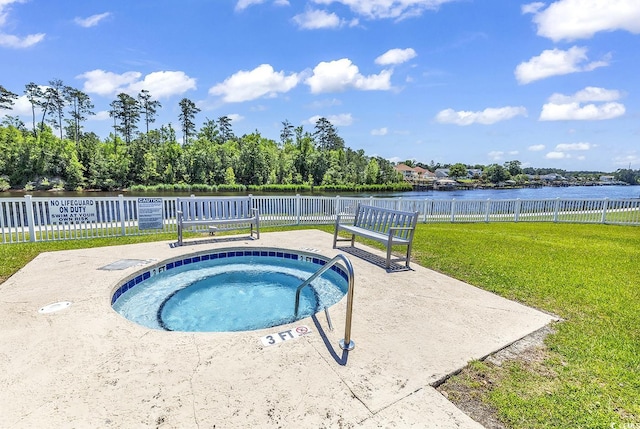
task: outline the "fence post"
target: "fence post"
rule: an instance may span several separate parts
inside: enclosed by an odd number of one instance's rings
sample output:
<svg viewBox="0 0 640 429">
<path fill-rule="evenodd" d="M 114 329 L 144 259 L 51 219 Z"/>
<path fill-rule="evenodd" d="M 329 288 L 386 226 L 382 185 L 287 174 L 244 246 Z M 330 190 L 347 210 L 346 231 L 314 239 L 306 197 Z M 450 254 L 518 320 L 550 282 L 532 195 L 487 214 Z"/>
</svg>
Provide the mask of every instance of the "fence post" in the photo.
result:
<svg viewBox="0 0 640 429">
<path fill-rule="evenodd" d="M 126 222 L 125 217 L 124 202 L 124 198 L 122 194 L 118 194 L 118 199 L 119 213 L 121 224 L 121 235 L 124 236 L 126 235 Z"/>
<path fill-rule="evenodd" d="M 451 204 L 451 209 L 450 220 L 452 223 L 455 222 L 455 206 L 456 200 L 454 199 L 452 199 Z"/>
<path fill-rule="evenodd" d="M 488 223 L 489 223 L 490 219 L 490 214 L 491 200 L 492 199 L 488 198 L 486 203 L 485 216 L 485 222 Z"/>
<path fill-rule="evenodd" d="M 28 225 L 29 235 L 29 242 L 36 242 L 35 229 L 35 221 L 33 209 L 32 195 L 25 195 L 25 205 Z"/>
<path fill-rule="evenodd" d="M 558 196 L 555 201 L 554 214 L 554 222 L 557 223 L 558 221 L 558 216 L 560 203 L 560 199 Z"/>
<path fill-rule="evenodd" d="M 300 194 L 296 194 L 295 203 L 295 211 L 296 221 L 296 225 L 300 225 L 301 209 L 301 199 Z"/>
<path fill-rule="evenodd" d="M 336 215 L 340 214 L 340 196 L 338 195 L 336 195 L 335 200 L 334 215 Z"/>
<path fill-rule="evenodd" d="M 517 222 L 518 222 L 521 208 L 521 201 L 518 197 L 518 199 L 516 199 L 516 204 L 514 212 L 514 221 Z"/>
<path fill-rule="evenodd" d="M 427 204 L 428 200 L 426 197 L 425 200 L 423 202 L 423 223 L 427 223 Z"/>
<path fill-rule="evenodd" d="M 606 216 L 608 205 L 609 198 L 605 198 L 603 204 L 603 211 L 601 221 L 602 224 L 606 223 Z"/>
</svg>

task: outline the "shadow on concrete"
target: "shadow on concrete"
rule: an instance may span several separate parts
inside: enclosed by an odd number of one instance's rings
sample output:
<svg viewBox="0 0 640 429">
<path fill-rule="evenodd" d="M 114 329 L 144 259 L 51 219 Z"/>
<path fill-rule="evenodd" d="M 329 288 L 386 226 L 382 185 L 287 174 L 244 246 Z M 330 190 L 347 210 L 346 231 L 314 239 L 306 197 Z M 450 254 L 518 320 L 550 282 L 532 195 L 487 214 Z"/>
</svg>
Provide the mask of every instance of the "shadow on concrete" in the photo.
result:
<svg viewBox="0 0 640 429">
<path fill-rule="evenodd" d="M 249 240 L 256 240 L 250 236 L 223 236 L 223 237 L 200 239 L 188 241 L 183 241 L 182 246 L 179 246 L 177 242 L 170 243 L 171 248 L 190 246 L 205 244 L 211 244 L 229 242 L 243 242 Z"/>
<path fill-rule="evenodd" d="M 408 268 L 404 265 L 398 264 L 392 261 L 388 270 L 386 267 L 386 258 L 379 256 L 358 248 L 349 246 L 347 247 L 336 247 L 336 249 L 349 254 L 357 257 L 381 268 L 389 272 L 411 271 L 411 268 Z"/>
<path fill-rule="evenodd" d="M 343 353 L 339 356 L 330 341 L 327 337 L 325 333 L 323 328 L 318 320 L 316 315 L 313 315 L 312 318 L 314 324 L 325 345 L 331 356 L 339 365 L 344 366 L 347 364 L 349 351 L 338 348 Z"/>
</svg>

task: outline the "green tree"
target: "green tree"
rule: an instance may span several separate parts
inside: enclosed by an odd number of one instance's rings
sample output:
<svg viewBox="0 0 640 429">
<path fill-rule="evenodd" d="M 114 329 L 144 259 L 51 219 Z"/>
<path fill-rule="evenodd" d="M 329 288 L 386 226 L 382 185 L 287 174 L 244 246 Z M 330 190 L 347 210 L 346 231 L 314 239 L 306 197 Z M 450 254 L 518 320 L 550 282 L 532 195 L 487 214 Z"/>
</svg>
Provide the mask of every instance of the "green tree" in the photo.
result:
<svg viewBox="0 0 640 429">
<path fill-rule="evenodd" d="M 198 138 L 207 140 L 214 143 L 222 143 L 220 138 L 220 134 L 216 123 L 213 119 L 206 118 L 206 119 L 201 128 L 198 134 Z"/>
<path fill-rule="evenodd" d="M 78 147 L 82 131 L 82 123 L 87 120 L 87 116 L 96 114 L 92 110 L 94 107 L 89 96 L 80 90 L 70 87 L 65 87 L 65 97 L 67 102 L 70 107 L 69 113 L 71 118 L 66 120 L 67 124 L 67 137 L 72 139 Z"/>
<path fill-rule="evenodd" d="M 616 180 L 624 182 L 632 185 L 636 185 L 640 184 L 640 170 L 635 170 L 630 169 L 619 169 L 615 172 L 614 176 Z"/>
<path fill-rule="evenodd" d="M 344 149 L 344 141 L 338 134 L 336 129 L 327 118 L 321 117 L 316 122 L 315 127 L 315 131 L 313 135 L 319 150 L 340 150 Z"/>
<path fill-rule="evenodd" d="M 236 180 L 233 168 L 230 166 L 226 168 L 224 178 L 224 184 L 230 185 L 234 185 L 236 184 Z"/>
<path fill-rule="evenodd" d="M 218 118 L 217 122 L 218 124 L 218 128 L 220 132 L 220 137 L 223 144 L 229 140 L 235 139 L 235 136 L 232 130 L 231 120 L 232 119 L 225 115 Z"/>
<path fill-rule="evenodd" d="M 6 89 L 4 86 L 0 85 L 0 109 L 4 109 L 8 110 L 11 109 L 14 104 L 14 100 L 18 99 L 18 95 Z"/>
<path fill-rule="evenodd" d="M 47 107 L 44 112 L 43 117 L 43 122 L 46 113 L 50 116 L 49 123 L 60 132 L 60 140 L 63 140 L 63 126 L 64 108 L 67 102 L 65 95 L 66 89 L 61 79 L 56 79 L 49 81 L 49 86 L 45 91 L 46 105 Z"/>
<path fill-rule="evenodd" d="M 365 182 L 368 184 L 373 184 L 377 183 L 380 168 L 376 160 L 372 158 L 367 165 L 365 172 Z"/>
<path fill-rule="evenodd" d="M 31 105 L 32 115 L 32 128 L 34 135 L 37 133 L 36 124 L 36 108 L 42 108 L 44 101 L 44 93 L 38 84 L 33 83 L 35 82 L 30 82 L 25 86 L 25 90 L 24 92 L 27 98 Z"/>
<path fill-rule="evenodd" d="M 483 173 L 483 177 L 488 181 L 492 183 L 498 183 L 503 182 L 510 179 L 511 176 L 508 170 L 502 166 L 497 164 L 491 164 L 485 169 Z"/>
<path fill-rule="evenodd" d="M 504 167 L 508 170 L 512 177 L 514 177 L 518 175 L 523 173 L 522 167 L 521 166 L 521 162 L 517 160 L 513 160 L 504 163 Z"/>
<path fill-rule="evenodd" d="M 146 134 L 149 135 L 149 125 L 156 121 L 157 110 L 162 107 L 160 102 L 156 100 L 153 100 L 151 95 L 148 90 L 143 89 L 138 95 L 137 98 L 140 108 L 141 115 L 143 116 L 146 128 Z M 147 136 L 147 142 L 149 140 Z"/>
<path fill-rule="evenodd" d="M 136 99 L 125 93 L 119 93 L 117 99 L 110 103 L 111 110 L 109 112 L 110 116 L 114 118 L 114 132 L 120 132 L 124 139 L 127 146 L 130 144 L 137 129 L 137 124 L 140 119 L 140 105 Z"/>
<path fill-rule="evenodd" d="M 292 140 L 294 136 L 294 126 L 287 120 L 286 120 L 282 122 L 282 124 L 283 128 L 280 134 L 280 139 L 281 143 L 283 146 L 288 142 L 292 141 Z"/>
<path fill-rule="evenodd" d="M 468 171 L 467 166 L 461 163 L 456 163 L 449 168 L 449 176 L 455 179 L 460 178 L 466 178 L 468 174 Z"/>
<path fill-rule="evenodd" d="M 184 97 L 179 103 L 180 109 L 180 113 L 179 118 L 183 133 L 183 145 L 188 145 L 190 140 L 190 136 L 195 133 L 195 123 L 193 122 L 195 119 L 195 115 L 201 110 L 197 108 L 194 102 Z"/>
</svg>

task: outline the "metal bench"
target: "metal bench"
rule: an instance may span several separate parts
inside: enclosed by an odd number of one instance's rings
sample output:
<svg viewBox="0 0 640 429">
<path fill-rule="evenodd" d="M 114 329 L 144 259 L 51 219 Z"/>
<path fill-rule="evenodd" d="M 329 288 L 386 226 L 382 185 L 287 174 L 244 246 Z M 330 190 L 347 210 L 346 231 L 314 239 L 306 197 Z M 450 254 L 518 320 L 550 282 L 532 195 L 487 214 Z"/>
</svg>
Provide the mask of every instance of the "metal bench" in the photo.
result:
<svg viewBox="0 0 640 429">
<path fill-rule="evenodd" d="M 338 241 L 350 241 L 353 248 L 356 235 L 374 240 L 384 244 L 387 250 L 386 263 L 385 268 L 389 269 L 392 262 L 404 261 L 407 268 L 409 268 L 411 248 L 419 212 L 408 212 L 393 210 L 358 204 L 353 225 L 341 224 L 340 220 L 343 215 L 337 215 L 335 227 L 333 249 Z M 406 258 L 391 259 L 392 246 L 406 246 Z M 339 238 L 338 231 L 345 231 L 351 234 L 351 238 Z"/>
<path fill-rule="evenodd" d="M 178 246 L 183 245 L 183 231 L 185 227 L 198 226 L 209 226 L 211 230 L 216 230 L 218 226 L 230 226 L 224 229 L 237 229 L 248 225 L 250 229 L 250 234 L 253 239 L 255 226 L 256 239 L 260 239 L 259 226 L 259 215 L 258 210 L 252 207 L 252 202 L 251 197 L 197 197 L 193 196 L 188 198 L 177 198 L 177 214 Z"/>
</svg>

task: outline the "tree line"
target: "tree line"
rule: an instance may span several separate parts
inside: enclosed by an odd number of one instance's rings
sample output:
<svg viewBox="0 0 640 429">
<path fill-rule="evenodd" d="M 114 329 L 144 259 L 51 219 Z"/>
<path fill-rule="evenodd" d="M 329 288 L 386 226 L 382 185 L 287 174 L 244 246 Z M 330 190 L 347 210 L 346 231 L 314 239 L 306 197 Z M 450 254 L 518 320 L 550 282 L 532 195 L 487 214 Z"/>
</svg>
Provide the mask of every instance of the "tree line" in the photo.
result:
<svg viewBox="0 0 640 429">
<path fill-rule="evenodd" d="M 170 124 L 152 128 L 161 105 L 147 90 L 143 90 L 135 97 L 121 92 L 110 104 L 109 114 L 113 121 L 112 132 L 104 139 L 84 129 L 84 123 L 94 112 L 90 97 L 80 90 L 66 86 L 56 78 L 45 87 L 32 83 L 26 84 L 24 93 L 32 108 L 32 130 L 28 129 L 20 118 L 6 114 L 0 126 L 0 189 L 31 187 L 44 188 L 55 186 L 70 189 L 90 189 L 113 190 L 139 185 L 151 186 L 159 184 L 250 185 L 287 185 L 302 184 L 312 186 L 381 184 L 400 183 L 402 179 L 390 161 L 380 157 L 368 157 L 362 149 L 356 151 L 346 146 L 336 129 L 326 118 L 319 118 L 311 132 L 301 126 L 295 127 L 287 120 L 283 121 L 279 142 L 263 137 L 258 131 L 241 136 L 234 135 L 230 117 L 222 116 L 214 120 L 208 118 L 198 129 L 194 117 L 200 111 L 192 100 L 184 98 L 179 102 L 179 121 L 182 143 L 178 141 L 176 130 Z M 18 95 L 0 86 L 0 109 L 11 109 Z"/>
</svg>

